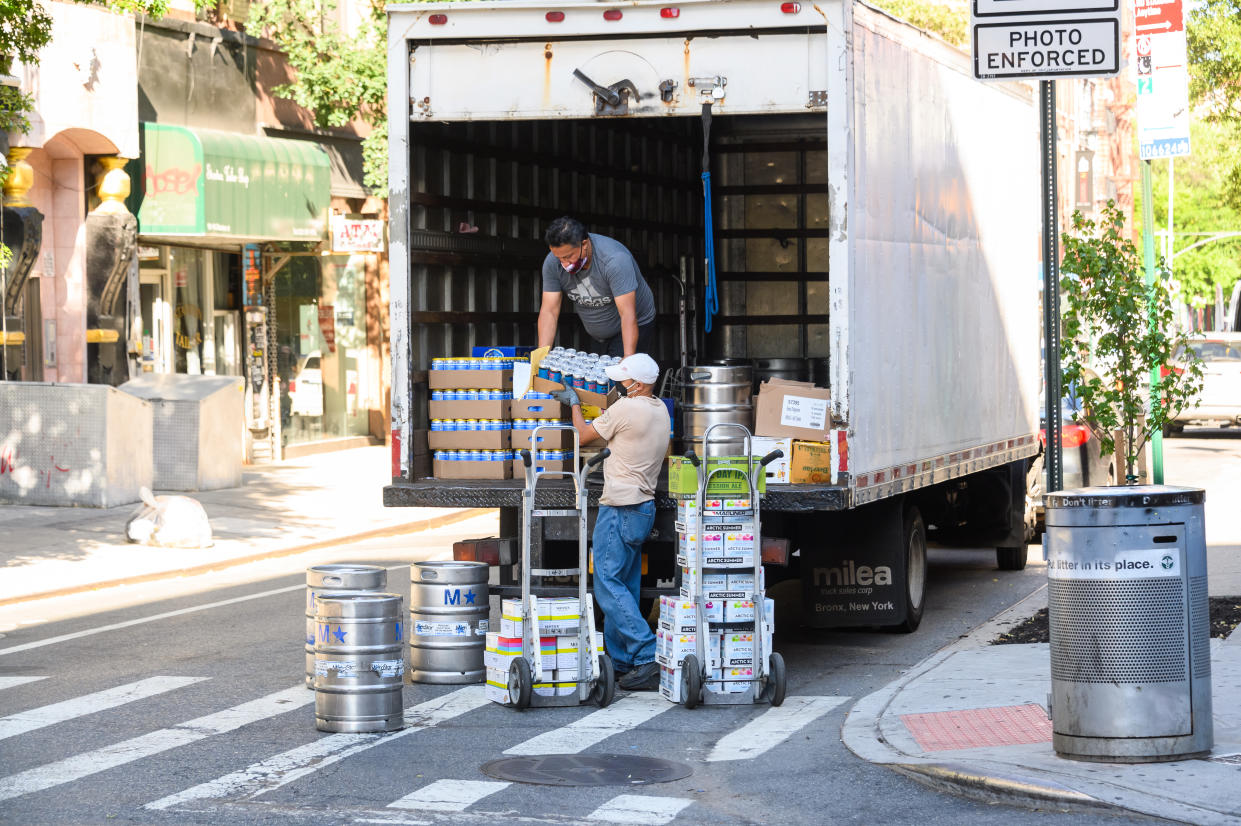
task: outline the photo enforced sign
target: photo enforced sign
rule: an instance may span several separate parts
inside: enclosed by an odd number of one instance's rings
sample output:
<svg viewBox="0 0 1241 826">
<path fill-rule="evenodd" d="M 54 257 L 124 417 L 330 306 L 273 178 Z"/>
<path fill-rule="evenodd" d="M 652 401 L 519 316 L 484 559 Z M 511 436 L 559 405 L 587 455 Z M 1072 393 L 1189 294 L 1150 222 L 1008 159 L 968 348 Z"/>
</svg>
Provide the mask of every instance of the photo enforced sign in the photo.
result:
<svg viewBox="0 0 1241 826">
<path fill-rule="evenodd" d="M 1022 79 L 1053 79 L 1059 77 L 1105 77 L 1118 74 L 1120 67 L 1120 9 L 1118 0 L 1095 2 L 1088 0 L 973 0 L 971 7 L 971 34 L 975 78 L 983 80 Z"/>
</svg>

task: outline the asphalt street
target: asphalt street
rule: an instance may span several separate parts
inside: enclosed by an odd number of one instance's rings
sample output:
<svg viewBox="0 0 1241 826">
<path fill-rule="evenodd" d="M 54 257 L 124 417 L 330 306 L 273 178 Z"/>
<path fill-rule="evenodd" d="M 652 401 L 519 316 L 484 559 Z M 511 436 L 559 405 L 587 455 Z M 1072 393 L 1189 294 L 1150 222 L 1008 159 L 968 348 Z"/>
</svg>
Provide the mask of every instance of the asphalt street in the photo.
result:
<svg viewBox="0 0 1241 826">
<path fill-rule="evenodd" d="M 492 526 L 483 518 L 413 537 L 394 537 L 199 577 L 0 608 L 0 823 L 555 823 L 606 822 L 654 824 L 812 823 L 1124 823 L 1149 821 L 1104 813 L 1036 811 L 957 798 L 855 757 L 840 742 L 840 724 L 852 704 L 1043 585 L 1045 575 L 1036 546 L 1025 572 L 998 572 L 992 552 L 932 548 L 927 612 L 920 631 L 910 635 L 866 631 L 818 632 L 779 627 L 776 645 L 789 663 L 789 697 L 784 706 L 711 707 L 688 711 L 648 693 L 623 696 L 614 706 L 514 711 L 484 701 L 481 686 L 406 686 L 406 729 L 387 735 L 328 735 L 313 728 L 313 693 L 303 686 L 304 567 L 324 561 L 366 560 L 390 566 L 389 583 L 407 585 L 409 561 L 444 556 L 456 537 L 485 535 Z M 508 753 L 616 754 L 665 758 L 691 767 L 685 779 L 657 785 L 554 787 L 504 783 L 480 772 L 480 765 Z M 1212 496 L 1235 488 L 1241 436 L 1189 433 L 1167 442 L 1168 481 L 1208 485 L 1208 535 L 1235 538 L 1240 521 Z"/>
</svg>

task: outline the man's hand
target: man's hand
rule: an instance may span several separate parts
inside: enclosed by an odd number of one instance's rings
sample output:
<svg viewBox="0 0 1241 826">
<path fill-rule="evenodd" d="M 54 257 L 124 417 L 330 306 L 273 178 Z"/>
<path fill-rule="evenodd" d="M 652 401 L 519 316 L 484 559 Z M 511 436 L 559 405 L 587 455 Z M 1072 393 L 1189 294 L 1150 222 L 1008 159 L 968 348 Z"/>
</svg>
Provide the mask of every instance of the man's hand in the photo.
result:
<svg viewBox="0 0 1241 826">
<path fill-rule="evenodd" d="M 573 388 L 569 387 L 563 389 L 551 391 L 551 395 L 560 402 L 571 407 L 580 404 L 579 397 Z"/>
</svg>

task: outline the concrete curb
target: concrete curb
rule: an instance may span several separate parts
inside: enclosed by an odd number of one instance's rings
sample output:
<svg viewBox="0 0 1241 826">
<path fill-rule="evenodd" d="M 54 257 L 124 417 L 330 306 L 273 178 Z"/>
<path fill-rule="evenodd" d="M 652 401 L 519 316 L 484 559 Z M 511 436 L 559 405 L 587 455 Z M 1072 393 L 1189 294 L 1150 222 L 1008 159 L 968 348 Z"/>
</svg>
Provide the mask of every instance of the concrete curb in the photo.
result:
<svg viewBox="0 0 1241 826">
<path fill-rule="evenodd" d="M 140 584 L 176 577 L 195 576 L 255 562 L 290 556 L 339 544 L 400 535 L 438 528 L 490 513 L 495 509 L 474 508 L 416 522 L 402 523 L 366 531 L 336 535 L 326 539 L 252 553 L 244 556 L 226 558 L 195 566 L 141 574 L 0 599 L 0 607 L 51 598 L 71 595 L 126 585 Z"/>
<path fill-rule="evenodd" d="M 1123 808 L 1059 784 L 1047 781 L 1034 782 L 1029 779 L 1002 775 L 997 773 L 983 774 L 951 763 L 907 763 L 889 765 L 892 769 L 929 787 L 965 796 L 984 802 L 999 802 L 1024 805 L 1035 803 L 1051 804 L 1058 808 L 1077 811 L 1117 810 Z"/>
</svg>

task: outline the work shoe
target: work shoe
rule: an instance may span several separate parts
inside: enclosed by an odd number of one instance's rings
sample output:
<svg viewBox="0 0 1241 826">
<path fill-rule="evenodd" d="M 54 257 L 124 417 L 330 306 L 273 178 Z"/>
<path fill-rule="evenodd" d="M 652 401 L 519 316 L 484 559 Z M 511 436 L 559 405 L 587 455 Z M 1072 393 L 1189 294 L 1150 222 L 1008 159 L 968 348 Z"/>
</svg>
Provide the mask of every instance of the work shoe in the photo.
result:
<svg viewBox="0 0 1241 826">
<path fill-rule="evenodd" d="M 659 686 L 660 673 L 658 663 L 651 662 L 635 666 L 618 681 L 619 688 L 629 691 L 649 691 L 658 690 Z"/>
</svg>

